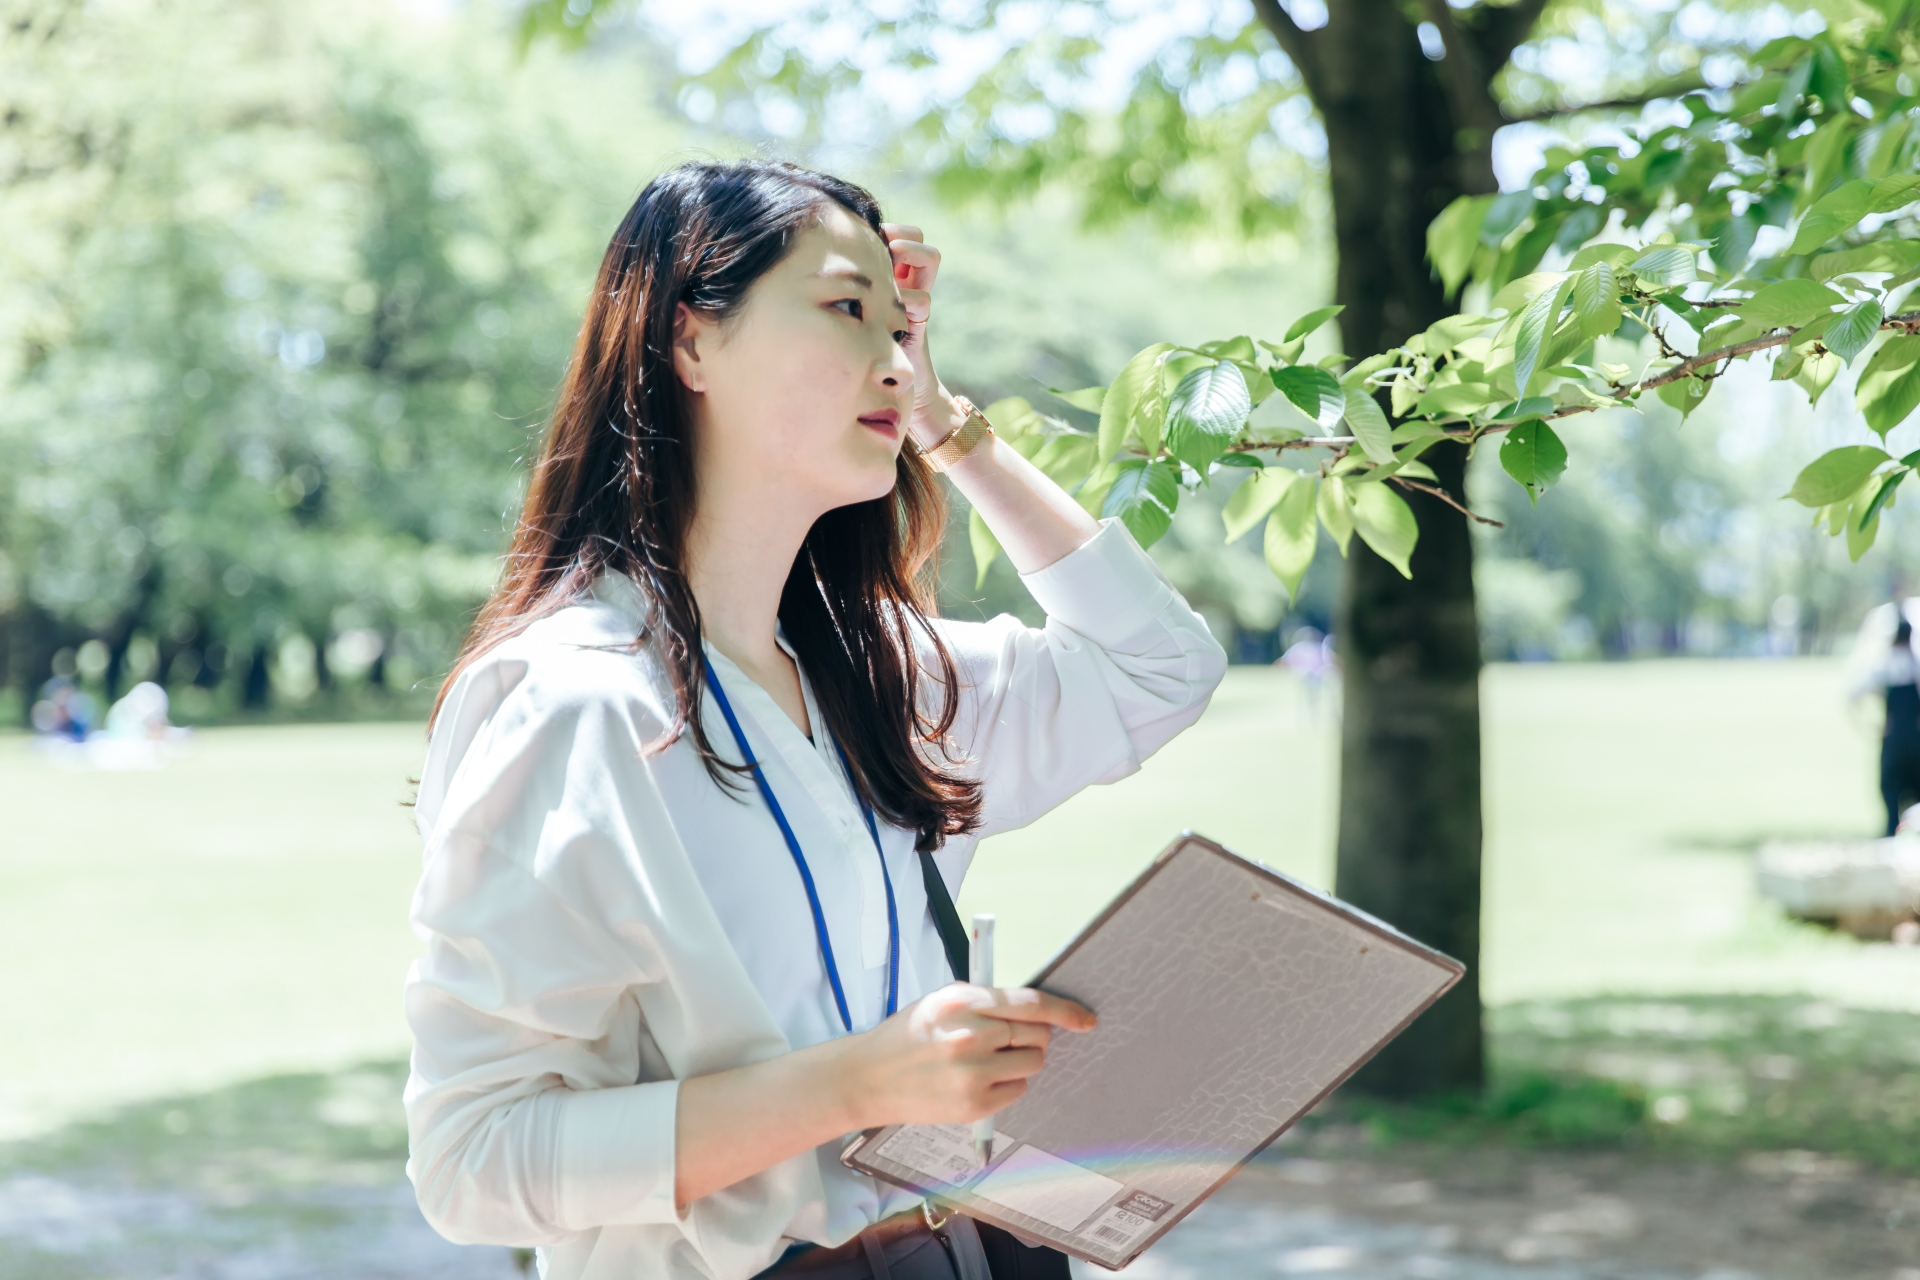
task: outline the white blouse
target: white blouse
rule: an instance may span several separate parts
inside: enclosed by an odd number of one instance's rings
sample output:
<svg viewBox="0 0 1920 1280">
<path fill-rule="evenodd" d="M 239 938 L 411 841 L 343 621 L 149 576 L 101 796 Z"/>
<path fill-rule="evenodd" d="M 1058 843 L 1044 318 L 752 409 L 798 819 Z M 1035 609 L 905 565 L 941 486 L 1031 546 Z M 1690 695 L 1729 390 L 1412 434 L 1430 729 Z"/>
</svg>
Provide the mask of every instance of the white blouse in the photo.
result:
<svg viewBox="0 0 1920 1280">
<path fill-rule="evenodd" d="M 428 1222 L 454 1242 L 538 1246 L 543 1280 L 596 1277 L 743 1280 L 771 1263 L 793 1239 L 834 1245 L 919 1198 L 844 1168 L 836 1141 L 694 1202 L 681 1217 L 673 1208 L 676 1081 L 768 1058 L 843 1034 L 803 886 L 785 842 L 757 789 L 732 798 L 714 785 L 685 736 L 655 756 L 641 754 L 669 720 L 671 686 L 648 652 L 631 648 L 645 605 L 633 580 L 610 572 L 583 598 L 486 653 L 463 672 L 444 702 L 423 768 L 416 813 L 426 855 L 410 916 L 428 950 L 407 975 L 404 1007 L 416 1041 L 405 1098 L 410 1140 L 409 1174 Z M 979 838 L 1027 824 L 1089 784 L 1115 781 L 1200 715 L 1226 668 L 1222 648 L 1122 525 L 1110 518 L 1084 546 L 1023 580 L 1049 620 L 1036 630 L 1005 614 L 985 623 L 931 620 L 953 655 L 962 685 L 953 736 L 982 788 L 982 830 L 947 842 L 934 857 L 955 897 Z M 767 694 L 709 645 L 705 650 L 810 865 L 856 1031 L 884 1016 L 889 935 L 881 862 L 802 671 L 812 742 Z M 882 823 L 879 831 L 900 925 L 899 1006 L 952 981 L 909 831 Z M 739 751 L 713 698 L 701 701 L 709 741 L 730 761 Z"/>
</svg>

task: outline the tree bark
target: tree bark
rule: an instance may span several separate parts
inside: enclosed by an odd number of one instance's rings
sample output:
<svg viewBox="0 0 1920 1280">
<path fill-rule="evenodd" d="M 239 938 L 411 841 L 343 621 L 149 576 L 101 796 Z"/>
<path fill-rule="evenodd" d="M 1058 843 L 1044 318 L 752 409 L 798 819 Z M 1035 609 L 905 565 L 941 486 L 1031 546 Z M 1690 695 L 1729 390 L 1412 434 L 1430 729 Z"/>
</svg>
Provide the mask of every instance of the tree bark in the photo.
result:
<svg viewBox="0 0 1920 1280">
<path fill-rule="evenodd" d="M 1337 630 L 1344 690 L 1336 894 L 1466 964 L 1463 982 L 1355 1076 L 1356 1088 L 1394 1098 L 1481 1087 L 1485 1064 L 1479 973 L 1482 835 L 1478 682 L 1480 663 L 1468 520 L 1436 498 L 1408 493 L 1420 530 L 1410 581 L 1355 538 L 1350 548 Z M 1510 48 L 1473 29 L 1447 30 L 1449 49 L 1469 48 L 1477 57 L 1428 61 L 1405 7 L 1396 0 L 1338 0 L 1321 30 L 1276 32 L 1308 82 L 1326 130 L 1338 261 L 1336 293 L 1345 348 L 1357 358 L 1389 349 L 1454 311 L 1425 256 L 1425 227 L 1457 195 L 1494 190 L 1485 67 L 1499 68 Z M 1464 500 L 1465 451 L 1445 444 L 1424 454 L 1445 489 Z M 1472 83 L 1449 83 L 1445 75 L 1466 70 Z M 1270 0 L 1258 6 L 1271 27 Z"/>
</svg>

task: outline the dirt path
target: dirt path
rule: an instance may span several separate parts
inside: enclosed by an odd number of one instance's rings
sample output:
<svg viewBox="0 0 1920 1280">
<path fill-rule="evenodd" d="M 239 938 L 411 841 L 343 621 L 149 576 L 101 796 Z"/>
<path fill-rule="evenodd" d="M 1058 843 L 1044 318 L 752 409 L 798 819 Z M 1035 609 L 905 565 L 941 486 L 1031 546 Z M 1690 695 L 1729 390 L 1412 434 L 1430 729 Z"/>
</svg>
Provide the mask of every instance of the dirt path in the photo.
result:
<svg viewBox="0 0 1920 1280">
<path fill-rule="evenodd" d="M 1225 1280 L 1295 1276 L 1413 1280 L 1920 1280 L 1920 1180 L 1884 1175 L 1813 1153 L 1754 1154 L 1738 1165 L 1683 1163 L 1628 1154 L 1402 1146 L 1383 1156 L 1357 1153 L 1351 1136 L 1330 1129 L 1257 1161 L 1130 1269 L 1131 1280 Z M 389 1178 L 262 1200 L 156 1191 L 38 1174 L 0 1180 L 0 1278 L 103 1277 L 232 1280 L 514 1280 L 520 1273 L 505 1250 L 456 1248 L 440 1240 L 421 1220 L 406 1183 Z"/>
<path fill-rule="evenodd" d="M 1449 1149 L 1404 1145 L 1381 1157 L 1356 1154 L 1354 1136 L 1328 1132 L 1253 1164 L 1129 1271 L 1138 1280 L 1219 1280 L 1237 1276 L 1348 1275 L 1376 1280 L 1606 1280 L 1629 1277 L 1702 1280 L 1920 1280 L 1920 1180 L 1867 1171 L 1850 1162 L 1803 1152 L 1754 1154 L 1737 1164 L 1682 1162 L 1618 1152 L 1576 1153 L 1489 1147 Z"/>
</svg>

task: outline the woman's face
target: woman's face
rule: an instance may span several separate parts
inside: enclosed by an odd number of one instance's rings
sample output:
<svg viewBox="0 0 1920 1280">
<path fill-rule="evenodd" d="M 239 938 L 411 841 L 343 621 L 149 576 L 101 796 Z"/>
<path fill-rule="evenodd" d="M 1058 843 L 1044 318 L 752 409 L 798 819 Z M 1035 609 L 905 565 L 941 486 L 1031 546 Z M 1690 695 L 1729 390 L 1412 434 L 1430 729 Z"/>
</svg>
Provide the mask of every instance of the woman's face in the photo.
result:
<svg viewBox="0 0 1920 1280">
<path fill-rule="evenodd" d="M 900 342 L 907 334 L 907 313 L 898 296 L 889 249 L 869 225 L 837 204 L 828 201 L 814 223 L 797 235 L 789 255 L 752 285 L 742 307 L 725 330 L 680 304 L 674 356 L 677 374 L 691 394 L 698 482 L 704 497 L 720 486 L 757 501 L 790 502 L 807 521 L 832 508 L 890 493 L 912 403 L 914 373 Z"/>
</svg>

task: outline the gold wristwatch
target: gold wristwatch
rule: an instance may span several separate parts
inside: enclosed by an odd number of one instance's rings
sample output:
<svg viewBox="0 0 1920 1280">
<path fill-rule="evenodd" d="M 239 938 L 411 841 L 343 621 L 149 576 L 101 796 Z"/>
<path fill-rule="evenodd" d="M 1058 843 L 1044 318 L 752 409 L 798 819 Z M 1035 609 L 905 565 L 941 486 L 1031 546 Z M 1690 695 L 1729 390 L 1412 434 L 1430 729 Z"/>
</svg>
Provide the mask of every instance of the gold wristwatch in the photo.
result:
<svg viewBox="0 0 1920 1280">
<path fill-rule="evenodd" d="M 966 416 L 961 425 L 932 447 L 923 452 L 931 471 L 938 473 L 949 469 L 975 449 L 983 440 L 992 434 L 991 424 L 967 397 L 956 395 L 953 401 L 965 410 Z"/>
</svg>

